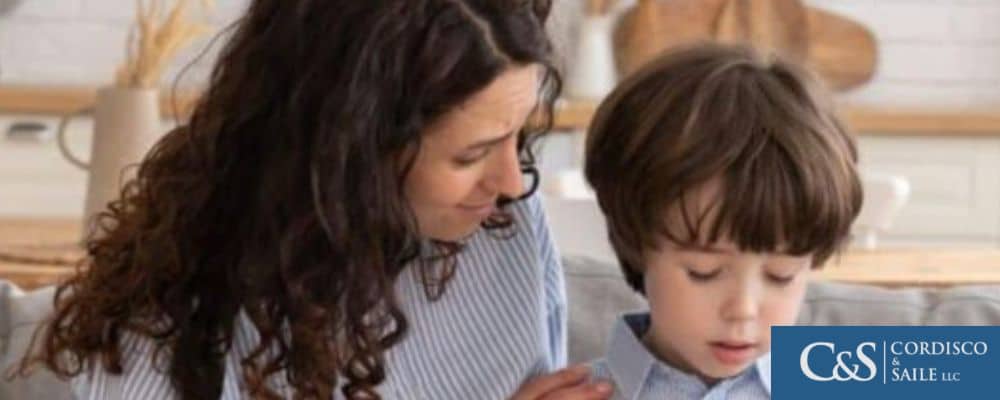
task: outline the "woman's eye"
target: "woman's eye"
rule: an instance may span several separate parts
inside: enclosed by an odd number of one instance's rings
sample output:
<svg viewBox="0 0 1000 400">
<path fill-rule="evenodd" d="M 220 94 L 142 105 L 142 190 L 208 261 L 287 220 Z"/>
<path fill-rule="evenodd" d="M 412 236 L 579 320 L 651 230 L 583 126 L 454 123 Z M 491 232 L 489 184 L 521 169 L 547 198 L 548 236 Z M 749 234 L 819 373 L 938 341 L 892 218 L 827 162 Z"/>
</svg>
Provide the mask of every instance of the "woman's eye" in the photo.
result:
<svg viewBox="0 0 1000 400">
<path fill-rule="evenodd" d="M 459 157 L 454 159 L 454 163 L 459 166 L 468 166 L 473 164 L 483 159 L 488 153 L 490 149 L 485 149 L 474 153 L 465 155 Z"/>
<path fill-rule="evenodd" d="M 721 271 L 721 268 L 708 272 L 700 272 L 690 268 L 686 268 L 689 277 L 694 281 L 699 282 L 705 282 L 709 281 L 718 276 Z"/>
</svg>

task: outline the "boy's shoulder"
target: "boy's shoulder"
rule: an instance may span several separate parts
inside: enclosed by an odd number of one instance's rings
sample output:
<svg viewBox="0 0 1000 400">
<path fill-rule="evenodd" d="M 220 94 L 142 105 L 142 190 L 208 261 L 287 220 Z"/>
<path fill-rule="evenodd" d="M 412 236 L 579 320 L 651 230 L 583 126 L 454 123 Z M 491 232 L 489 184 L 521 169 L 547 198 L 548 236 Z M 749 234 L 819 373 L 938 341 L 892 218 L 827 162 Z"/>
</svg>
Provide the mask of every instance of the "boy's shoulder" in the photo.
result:
<svg viewBox="0 0 1000 400">
<path fill-rule="evenodd" d="M 640 341 L 641 333 L 645 331 L 649 323 L 649 310 L 644 310 L 621 314 L 617 317 L 613 325 L 604 356 L 589 362 L 591 382 L 601 381 L 611 383 L 614 387 L 615 399 L 625 398 L 632 399 L 643 391 L 651 370 L 658 362 Z"/>
<path fill-rule="evenodd" d="M 588 383 L 604 382 L 612 384 L 614 388 L 614 395 L 611 399 L 623 399 L 646 398 L 654 393 L 658 394 L 670 393 L 675 394 L 696 392 L 700 386 L 686 385 L 683 380 L 667 380 L 664 375 L 654 372 L 655 368 L 652 366 L 643 374 L 634 375 L 635 371 L 625 373 L 631 376 L 616 376 L 609 364 L 607 358 L 600 358 L 588 362 L 590 373 Z M 771 354 L 767 353 L 759 358 L 754 364 L 751 371 L 747 371 L 741 377 L 731 378 L 737 383 L 728 390 L 729 394 L 738 393 L 746 398 L 771 398 Z"/>
</svg>

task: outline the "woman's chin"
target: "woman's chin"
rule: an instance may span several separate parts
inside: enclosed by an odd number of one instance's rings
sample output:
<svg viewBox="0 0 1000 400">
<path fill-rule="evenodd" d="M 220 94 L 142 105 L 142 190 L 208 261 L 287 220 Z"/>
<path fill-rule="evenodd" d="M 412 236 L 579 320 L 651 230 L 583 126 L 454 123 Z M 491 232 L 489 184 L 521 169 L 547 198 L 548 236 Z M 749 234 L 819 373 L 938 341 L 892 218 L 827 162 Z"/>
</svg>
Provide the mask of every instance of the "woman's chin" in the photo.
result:
<svg viewBox="0 0 1000 400">
<path fill-rule="evenodd" d="M 441 229 L 430 232 L 425 232 L 424 236 L 433 240 L 451 242 L 457 242 L 468 238 L 475 234 L 480 228 L 479 222 L 474 224 L 467 224 L 462 226 L 452 225 L 445 229 Z"/>
</svg>

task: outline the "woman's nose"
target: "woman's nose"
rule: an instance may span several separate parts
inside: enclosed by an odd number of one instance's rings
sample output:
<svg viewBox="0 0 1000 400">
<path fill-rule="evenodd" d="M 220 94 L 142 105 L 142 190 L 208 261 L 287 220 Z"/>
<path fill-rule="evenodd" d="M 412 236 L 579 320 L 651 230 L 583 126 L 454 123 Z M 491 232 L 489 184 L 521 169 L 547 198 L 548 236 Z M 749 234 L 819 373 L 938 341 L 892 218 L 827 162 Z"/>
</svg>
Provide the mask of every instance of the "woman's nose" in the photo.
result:
<svg viewBox="0 0 1000 400">
<path fill-rule="evenodd" d="M 502 151 L 497 152 L 497 156 L 492 163 L 486 180 L 490 190 L 509 198 L 516 198 L 521 196 L 525 190 L 518 149 L 516 139 L 513 139 L 508 142 L 503 144 Z"/>
</svg>

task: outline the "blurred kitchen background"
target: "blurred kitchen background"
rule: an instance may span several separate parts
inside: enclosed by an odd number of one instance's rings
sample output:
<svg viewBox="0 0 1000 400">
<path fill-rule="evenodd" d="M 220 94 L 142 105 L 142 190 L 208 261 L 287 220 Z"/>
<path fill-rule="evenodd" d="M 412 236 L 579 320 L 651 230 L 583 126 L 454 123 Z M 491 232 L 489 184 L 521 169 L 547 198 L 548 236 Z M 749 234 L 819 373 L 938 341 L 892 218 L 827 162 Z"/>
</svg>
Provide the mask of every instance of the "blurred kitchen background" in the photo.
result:
<svg viewBox="0 0 1000 400">
<path fill-rule="evenodd" d="M 870 33 L 872 48 L 852 43 L 835 43 L 839 36 L 811 34 L 799 23 L 775 28 L 797 40 L 826 42 L 840 52 L 828 67 L 851 64 L 870 72 L 836 93 L 849 124 L 858 135 L 864 173 L 872 183 L 865 225 L 858 232 L 863 247 L 976 248 L 1000 249 L 1000 23 L 1000 0 L 813 0 L 799 1 L 745 0 L 729 6 L 750 9 L 766 2 L 831 14 L 853 25 L 854 36 L 844 34 L 844 40 L 857 40 Z M 82 217 L 88 173 L 67 161 L 57 145 L 56 130 L 61 116 L 93 105 L 93 89 L 111 84 L 136 17 L 134 0 L 0 0 L 0 99 L 0 221 L 69 221 Z M 611 64 L 610 52 L 624 51 L 613 35 L 621 16 L 636 11 L 636 1 L 598 2 L 582 0 L 556 0 L 550 27 L 570 89 L 578 94 L 565 99 L 557 131 L 544 142 L 542 164 L 546 193 L 553 198 L 585 198 L 589 195 L 574 171 L 579 167 L 582 133 Z M 209 71 L 220 43 L 209 46 L 213 37 L 238 16 L 246 0 L 219 0 L 207 20 L 212 30 L 181 52 L 166 70 L 160 83 L 165 96 L 176 83 L 179 93 L 195 92 Z M 85 114 L 71 120 L 65 133 L 67 151 L 85 159 L 89 154 L 93 119 Z M 639 0 L 672 10 L 727 3 L 722 0 Z M 772 27 L 788 21 L 770 14 L 769 20 L 749 23 Z M 190 68 L 179 81 L 177 75 L 190 63 Z M 572 82 L 573 75 L 589 78 Z"/>
</svg>

